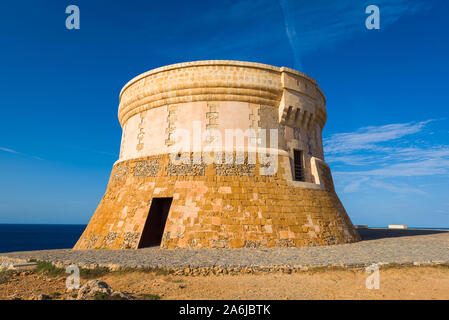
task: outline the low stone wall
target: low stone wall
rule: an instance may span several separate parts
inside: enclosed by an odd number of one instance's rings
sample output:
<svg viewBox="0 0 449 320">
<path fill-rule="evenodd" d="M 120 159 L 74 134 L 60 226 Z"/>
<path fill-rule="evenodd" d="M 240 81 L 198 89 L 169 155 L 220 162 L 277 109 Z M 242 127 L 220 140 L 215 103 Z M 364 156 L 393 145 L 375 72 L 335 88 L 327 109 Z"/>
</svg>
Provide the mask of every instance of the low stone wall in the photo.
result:
<svg viewBox="0 0 449 320">
<path fill-rule="evenodd" d="M 0 268 L 9 268 L 15 264 L 22 265 L 31 260 L 36 261 L 40 260 L 49 261 L 60 267 L 65 267 L 73 264 L 83 268 L 106 267 L 112 271 L 119 270 L 133 270 L 144 269 L 184 275 L 232 274 L 241 273 L 292 273 L 319 269 L 323 270 L 339 268 L 364 268 L 376 263 L 380 268 L 396 266 L 449 266 L 449 251 L 447 245 L 449 238 L 449 230 L 403 230 L 381 229 L 361 229 L 360 233 L 362 241 L 351 244 L 328 246 L 285 248 L 270 248 L 212 249 L 190 250 L 185 249 L 169 250 L 162 250 L 155 247 L 136 250 L 48 250 L 6 253 L 0 253 Z"/>
</svg>

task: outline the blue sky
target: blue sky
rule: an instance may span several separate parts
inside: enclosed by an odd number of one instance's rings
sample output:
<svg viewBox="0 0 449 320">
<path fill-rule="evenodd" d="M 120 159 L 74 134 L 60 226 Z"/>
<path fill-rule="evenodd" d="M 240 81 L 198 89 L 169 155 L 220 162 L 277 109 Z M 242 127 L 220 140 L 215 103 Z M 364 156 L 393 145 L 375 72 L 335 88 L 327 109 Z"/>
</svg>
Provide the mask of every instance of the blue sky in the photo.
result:
<svg viewBox="0 0 449 320">
<path fill-rule="evenodd" d="M 385 0 L 370 1 L 342 0 L 338 1 L 266 0 L 231 1 L 50 1 L 9 1 L 4 1 L 0 14 L 0 92 L 1 96 L 0 157 L 0 223 L 87 223 L 105 191 L 113 163 L 118 158 L 121 130 L 117 119 L 118 97 L 121 88 L 130 78 L 153 68 L 177 62 L 210 59 L 227 59 L 252 61 L 296 68 L 317 79 L 327 98 L 328 121 L 324 130 L 326 160 L 332 167 L 337 191 L 354 223 L 381 226 L 400 223 L 412 226 L 449 227 L 449 112 L 447 94 L 449 63 L 449 33 L 446 21 L 449 3 L 442 0 L 427 1 Z M 81 30 L 65 29 L 65 7 L 77 4 L 81 12 Z M 367 30 L 365 9 L 368 4 L 378 4 L 381 15 L 381 30 Z"/>
</svg>

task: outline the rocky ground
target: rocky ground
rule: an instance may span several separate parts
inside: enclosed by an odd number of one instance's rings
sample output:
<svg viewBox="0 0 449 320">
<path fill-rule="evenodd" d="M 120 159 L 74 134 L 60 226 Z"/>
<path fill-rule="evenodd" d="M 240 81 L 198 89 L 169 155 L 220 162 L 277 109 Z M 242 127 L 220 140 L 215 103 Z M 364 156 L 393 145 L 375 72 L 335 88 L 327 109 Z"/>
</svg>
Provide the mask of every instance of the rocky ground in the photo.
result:
<svg viewBox="0 0 449 320">
<path fill-rule="evenodd" d="M 0 299 L 101 299 L 282 299 L 449 299 L 449 232 L 434 230 L 401 230 L 365 229 L 360 231 L 363 241 L 352 244 L 321 247 L 263 249 L 259 248 L 200 250 L 160 250 L 156 248 L 133 250 L 91 250 L 87 251 L 53 250 L 0 254 L 0 265 L 5 271 L 13 264 L 35 261 L 39 265 L 0 272 Z M 65 267 L 72 264 L 81 268 L 82 284 L 89 287 L 90 296 L 83 295 L 77 290 L 67 291 L 65 283 Z M 367 276 L 366 267 L 375 263 L 380 266 L 380 290 L 368 290 L 365 285 Z M 96 282 L 93 290 L 88 283 L 92 278 L 108 283 L 107 290 Z"/>
<path fill-rule="evenodd" d="M 288 248 L 274 248 L 266 249 L 258 248 L 199 250 L 161 250 L 157 248 L 148 248 L 136 250 L 85 250 L 81 251 L 63 250 L 49 250 L 0 254 L 0 265 L 3 259 L 12 259 L 23 262 L 31 259 L 51 261 L 59 265 L 66 265 L 75 264 L 80 267 L 106 266 L 111 268 L 128 267 L 135 268 L 142 267 L 175 269 L 187 273 L 198 272 L 198 268 L 211 269 L 215 274 L 217 270 L 235 270 L 246 269 L 271 271 L 280 268 L 297 270 L 309 267 L 337 265 L 335 266 L 366 266 L 373 263 L 390 264 L 420 264 L 449 263 L 449 232 L 433 230 L 399 230 L 377 229 L 361 229 L 360 233 L 364 241 L 351 244 L 316 247 Z"/>
<path fill-rule="evenodd" d="M 54 300 L 99 299 L 226 299 L 449 299 L 449 266 L 411 267 L 395 266 L 380 269 L 380 286 L 378 290 L 366 288 L 366 279 L 369 275 L 362 269 L 325 270 L 321 269 L 292 274 L 262 274 L 258 275 L 246 274 L 210 276 L 177 276 L 154 272 L 131 271 L 106 273 L 97 277 L 101 281 L 106 283 L 111 288 L 104 290 L 103 286 L 96 288 L 97 281 L 92 286 L 92 280 L 82 279 L 80 284 L 85 286 L 82 297 L 79 290 L 67 291 L 65 283 L 66 275 L 51 276 L 29 271 L 13 275 L 0 285 L 0 299 L 50 299 Z"/>
</svg>

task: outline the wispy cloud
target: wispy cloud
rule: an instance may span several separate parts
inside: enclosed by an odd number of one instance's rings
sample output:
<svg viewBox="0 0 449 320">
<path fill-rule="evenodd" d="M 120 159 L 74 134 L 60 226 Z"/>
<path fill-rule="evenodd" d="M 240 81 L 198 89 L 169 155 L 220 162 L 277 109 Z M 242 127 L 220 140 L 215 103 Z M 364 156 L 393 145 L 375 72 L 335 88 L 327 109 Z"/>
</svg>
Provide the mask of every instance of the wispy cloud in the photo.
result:
<svg viewBox="0 0 449 320">
<path fill-rule="evenodd" d="M 20 156 L 30 157 L 37 160 L 43 160 L 42 158 L 35 156 L 26 154 L 26 153 L 19 152 L 13 149 L 2 147 L 0 147 L 0 151 L 1 151 L 12 154 Z"/>
<path fill-rule="evenodd" d="M 360 191 L 364 187 L 380 188 L 395 193 L 426 194 L 415 186 L 411 187 L 403 183 L 398 185 L 397 178 L 443 175 L 449 175 L 449 145 L 433 145 L 425 139 L 427 128 L 434 120 L 427 121 L 393 124 L 365 127 L 352 132 L 335 134 L 324 140 L 325 151 L 329 156 L 325 158 L 328 162 L 338 166 L 334 174 L 344 186 L 343 191 L 347 193 Z M 416 135 L 420 136 L 417 141 Z"/>
<path fill-rule="evenodd" d="M 373 126 L 361 128 L 354 132 L 348 133 L 341 133 L 332 135 L 330 138 L 324 140 L 324 146 L 327 154 L 346 154 L 360 150 L 377 150 L 382 147 L 376 144 L 381 142 L 385 142 L 398 139 L 411 134 L 421 131 L 424 126 L 432 120 L 415 123 L 392 124 L 375 127 Z"/>
<path fill-rule="evenodd" d="M 165 33 L 163 39 L 149 39 L 149 41 L 166 42 L 160 46 L 161 54 L 167 55 L 166 46 L 170 46 L 173 52 L 182 52 L 181 56 L 174 55 L 172 59 L 178 60 L 187 56 L 191 59 L 246 59 L 251 55 L 255 60 L 262 59 L 259 52 L 264 52 L 263 59 L 270 55 L 274 57 L 279 57 L 279 47 L 284 51 L 285 45 L 290 45 L 296 69 L 303 70 L 301 61 L 304 56 L 320 48 L 332 46 L 341 41 L 352 38 L 366 32 L 365 21 L 367 17 L 365 10 L 373 1 L 357 0 L 341 0 L 337 1 L 321 0 L 237 0 L 223 0 L 211 6 L 203 6 L 202 10 L 197 11 L 195 17 L 198 23 L 174 30 L 172 35 Z M 402 16 L 415 14 L 422 10 L 431 8 L 435 0 L 430 0 L 425 2 L 417 0 L 377 0 L 376 4 L 381 8 L 381 31 L 397 21 Z M 191 44 L 187 48 L 183 42 L 177 41 L 181 37 L 189 37 Z M 291 52 L 287 52 L 282 59 L 286 59 Z M 158 33 L 154 33 L 151 37 L 159 37 Z M 268 18 L 271 23 L 266 23 Z M 190 36 L 195 33 L 195 37 Z"/>
<path fill-rule="evenodd" d="M 301 59 L 303 55 L 321 47 L 332 45 L 337 42 L 351 37 L 362 32 L 366 32 L 364 24 L 366 18 L 365 9 L 367 6 L 373 4 L 372 1 L 365 1 L 343 0 L 329 2 L 328 0 L 301 1 L 295 0 L 279 0 L 280 5 L 284 13 L 285 29 L 295 57 L 295 67 L 301 69 Z M 434 1 L 386 0 L 378 0 L 374 3 L 380 8 L 381 16 L 381 29 L 385 28 L 397 21 L 402 16 L 408 14 L 414 14 L 431 6 Z"/>
<path fill-rule="evenodd" d="M 12 149 L 0 147 L 0 151 L 3 151 L 9 153 L 15 154 L 19 154 L 20 153 Z"/>
<path fill-rule="evenodd" d="M 362 183 L 367 181 L 370 179 L 366 177 L 361 177 L 363 178 L 355 179 L 347 184 L 344 188 L 344 192 L 347 193 L 351 193 L 359 191 Z"/>
<path fill-rule="evenodd" d="M 87 148 L 83 148 L 75 146 L 63 146 L 66 148 L 83 152 L 87 152 L 95 154 L 103 155 L 109 157 L 117 157 L 117 154 L 100 150 L 91 149 Z M 19 156 L 26 157 L 41 161 L 44 161 L 44 159 L 38 156 L 32 155 L 14 150 L 14 149 L 4 147 L 0 147 L 0 152 L 4 152 Z"/>
<path fill-rule="evenodd" d="M 92 149 L 75 146 L 63 146 L 66 148 L 70 149 L 75 150 L 92 153 L 96 154 L 105 155 L 111 157 L 117 157 L 117 154 L 115 153 L 107 152 L 105 151 Z"/>
<path fill-rule="evenodd" d="M 417 188 L 412 187 L 402 184 L 398 186 L 391 184 L 379 181 L 372 181 L 369 186 L 382 189 L 395 193 L 408 194 L 415 194 L 424 195 L 427 193 Z"/>
<path fill-rule="evenodd" d="M 300 42 L 297 35 L 296 28 L 294 24 L 294 16 L 293 12 L 290 7 L 290 1 L 286 0 L 279 0 L 280 5 L 284 16 L 284 20 L 286 33 L 294 56 L 294 60 L 295 68 L 302 71 L 301 54 L 301 47 Z"/>
<path fill-rule="evenodd" d="M 180 57 L 194 59 L 244 59 L 244 57 L 252 56 L 257 60 L 259 52 L 263 51 L 265 56 L 276 47 L 281 43 L 286 41 L 281 14 L 281 10 L 277 1 L 269 0 L 225 0 L 218 2 L 214 2 L 212 6 L 204 5 L 196 12 L 195 19 L 198 23 L 192 24 L 184 24 L 182 28 L 167 31 L 175 34 L 165 33 L 163 39 L 150 39 L 152 40 L 167 41 L 167 45 L 171 46 L 174 58 L 178 58 L 177 53 L 181 52 Z M 184 42 L 179 41 L 180 37 L 188 37 L 191 44 L 186 47 Z M 160 46 L 163 54 L 167 55 L 167 50 Z M 268 16 L 271 23 L 265 23 Z M 149 37 L 159 37 L 155 33 Z"/>
<path fill-rule="evenodd" d="M 336 172 L 340 175 L 348 175 L 352 176 L 356 175 L 360 176 L 381 177 L 408 177 L 419 176 L 442 175 L 449 174 L 449 159 L 443 159 L 436 157 L 437 158 L 426 160 L 418 160 L 410 162 L 397 163 L 390 165 L 386 165 L 381 168 L 362 171 L 358 171 Z M 383 163 L 380 160 L 380 165 Z"/>
</svg>

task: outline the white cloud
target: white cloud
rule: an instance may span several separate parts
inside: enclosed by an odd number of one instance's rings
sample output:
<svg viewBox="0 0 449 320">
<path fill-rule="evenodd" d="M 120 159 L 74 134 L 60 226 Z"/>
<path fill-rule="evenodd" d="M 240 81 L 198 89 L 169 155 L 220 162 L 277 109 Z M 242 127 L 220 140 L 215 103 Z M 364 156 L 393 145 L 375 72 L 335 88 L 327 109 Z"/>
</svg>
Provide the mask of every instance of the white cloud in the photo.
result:
<svg viewBox="0 0 449 320">
<path fill-rule="evenodd" d="M 437 158 L 421 161 L 415 161 L 411 162 L 397 163 L 374 169 L 362 171 L 341 171 L 335 173 L 338 175 L 363 176 L 380 177 L 406 177 L 419 176 L 442 175 L 449 174 L 449 159 L 442 159 Z"/>
<path fill-rule="evenodd" d="M 361 184 L 366 181 L 370 179 L 366 177 L 362 177 L 361 179 L 355 180 L 351 182 L 347 185 L 345 186 L 343 191 L 346 193 L 351 193 L 359 191 L 360 189 Z"/>
<path fill-rule="evenodd" d="M 417 188 L 410 187 L 406 185 L 403 184 L 398 186 L 396 185 L 391 184 L 379 181 L 371 181 L 370 186 L 377 188 L 383 189 L 389 191 L 389 192 L 407 194 L 416 194 L 423 195 L 427 193 Z"/>
<path fill-rule="evenodd" d="M 285 23 L 285 29 L 295 57 L 295 68 L 301 68 L 301 59 L 303 55 L 323 46 L 328 46 L 366 31 L 364 22 L 368 15 L 365 12 L 365 8 L 372 3 L 368 1 L 340 0 L 331 2 L 327 0 L 302 1 L 294 0 L 279 0 L 280 5 L 283 10 Z M 431 0 L 425 2 L 405 0 L 377 0 L 375 4 L 380 8 L 381 20 L 381 29 L 382 29 L 394 23 L 402 16 L 406 14 L 414 14 L 430 7 L 434 4 Z"/>
<path fill-rule="evenodd" d="M 424 126 L 432 120 L 416 123 L 392 124 L 375 127 L 376 126 L 365 127 L 361 128 L 354 132 L 333 134 L 330 138 L 324 140 L 324 144 L 325 152 L 329 154 L 341 154 L 353 152 L 359 150 L 391 150 L 391 149 L 379 147 L 376 143 L 385 142 L 398 139 L 411 134 L 421 131 Z"/>
<path fill-rule="evenodd" d="M 12 149 L 0 147 L 0 151 L 2 151 L 15 154 L 19 154 L 20 153 Z"/>
<path fill-rule="evenodd" d="M 398 178 L 444 175 L 449 175 L 449 145 L 433 145 L 425 139 L 427 127 L 433 120 L 426 121 L 365 127 L 352 132 L 335 134 L 325 140 L 325 153 L 331 155 L 325 158 L 329 163 L 340 164 L 338 170 L 334 172 L 338 182 L 344 185 L 343 191 L 347 193 L 360 191 L 364 185 L 385 190 L 396 193 L 419 194 L 425 194 L 425 192 L 415 187 L 402 183 L 398 185 Z M 420 140 L 414 140 L 416 133 L 420 136 Z M 387 180 L 394 180 L 393 182 Z"/>
<path fill-rule="evenodd" d="M 199 23 L 192 25 L 185 25 L 181 28 L 176 29 L 174 34 L 166 34 L 164 38 L 173 50 L 169 52 L 183 52 L 183 56 L 188 56 L 194 59 L 206 59 L 210 57 L 221 57 L 227 59 L 245 59 L 248 55 L 265 60 L 257 53 L 263 51 L 265 56 L 288 41 L 293 53 L 295 68 L 302 71 L 301 60 L 305 55 L 323 47 L 329 47 L 341 41 L 367 32 L 365 25 L 366 14 L 364 9 L 371 3 L 367 1 L 341 0 L 336 1 L 322 0 L 237 0 L 227 0 L 214 3 L 214 6 L 206 6 L 196 14 L 195 18 Z M 415 14 L 420 10 L 432 7 L 434 1 L 386 0 L 377 0 L 376 4 L 381 8 L 381 30 L 395 22 L 401 17 L 407 14 Z M 193 44 L 187 49 L 184 44 L 175 40 L 180 37 L 190 37 Z M 156 50 L 164 50 L 159 53 L 166 55 L 165 45 Z M 149 38 L 150 41 L 162 40 Z M 192 34 L 198 35 L 192 38 Z M 266 23 L 269 18 L 270 24 Z"/>
<path fill-rule="evenodd" d="M 77 146 L 72 146 L 66 145 L 68 146 L 64 146 L 65 148 L 87 152 L 104 155 L 108 156 L 117 157 L 117 154 L 100 150 L 99 150 L 84 148 Z"/>
<path fill-rule="evenodd" d="M 37 160 L 43 160 L 42 158 L 35 156 L 31 156 L 27 154 L 19 152 L 15 150 L 8 148 L 0 147 L 0 151 L 2 151 L 13 154 L 21 156 L 30 157 L 31 157 Z"/>
<path fill-rule="evenodd" d="M 347 165 L 354 166 L 361 166 L 378 163 L 379 159 L 375 156 L 365 155 L 332 155 L 326 157 L 326 161 L 329 163 L 343 163 Z"/>
</svg>

